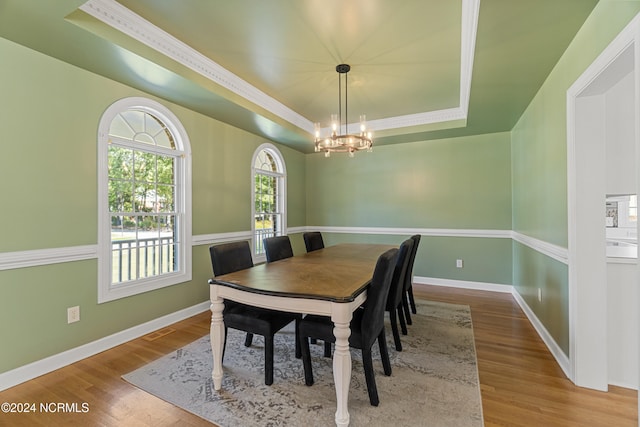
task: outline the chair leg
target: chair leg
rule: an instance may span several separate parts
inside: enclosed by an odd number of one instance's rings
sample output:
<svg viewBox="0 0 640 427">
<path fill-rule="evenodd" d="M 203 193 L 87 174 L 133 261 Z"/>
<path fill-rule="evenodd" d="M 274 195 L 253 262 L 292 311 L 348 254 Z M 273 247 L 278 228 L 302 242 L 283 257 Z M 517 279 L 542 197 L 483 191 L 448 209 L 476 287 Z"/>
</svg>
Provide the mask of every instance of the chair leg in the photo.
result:
<svg viewBox="0 0 640 427">
<path fill-rule="evenodd" d="M 295 321 L 295 357 L 299 360 L 302 356 L 301 355 L 301 347 L 299 337 L 299 321 L 297 318 Z"/>
<path fill-rule="evenodd" d="M 402 305 L 400 304 L 396 309 L 400 324 L 403 335 L 408 335 L 407 326 L 405 321 L 405 317 Z"/>
<path fill-rule="evenodd" d="M 396 315 L 397 311 L 396 309 L 393 309 L 389 311 L 389 315 L 391 327 L 395 345 L 396 350 L 398 351 L 402 351 L 402 345 L 398 328 Z"/>
<path fill-rule="evenodd" d="M 309 338 L 300 336 L 299 338 L 304 371 L 305 379 L 305 385 L 310 386 L 314 384 L 311 360 L 309 344 Z"/>
<path fill-rule="evenodd" d="M 381 358 L 383 365 L 384 372 L 386 376 L 390 376 L 392 372 L 392 369 L 389 356 L 388 351 L 386 340 L 386 334 L 384 328 L 383 329 L 378 337 L 378 341 Z"/>
<path fill-rule="evenodd" d="M 265 347 L 264 353 L 265 355 L 265 385 L 271 385 L 273 382 L 274 358 L 274 339 L 273 335 L 264 337 Z"/>
<path fill-rule="evenodd" d="M 373 406 L 378 406 L 379 400 L 375 380 L 375 376 L 373 368 L 371 348 L 367 349 L 362 349 L 362 356 L 365 374 L 365 376 L 370 403 Z"/>
<path fill-rule="evenodd" d="M 324 344 L 324 357 L 326 357 L 330 358 L 331 356 L 332 348 L 331 344 L 333 344 L 329 341 L 325 341 Z"/>
<path fill-rule="evenodd" d="M 417 311 L 414 297 L 412 289 L 412 285 L 410 285 L 408 290 L 408 294 L 411 308 L 411 310 L 413 314 L 417 314 Z"/>
<path fill-rule="evenodd" d="M 246 334 L 245 343 L 245 347 L 250 347 L 252 344 L 253 335 L 252 333 L 248 333 Z"/>
<path fill-rule="evenodd" d="M 402 303 L 407 325 L 412 325 L 412 323 L 409 306 L 407 294 L 406 292 L 403 292 Z"/>
</svg>

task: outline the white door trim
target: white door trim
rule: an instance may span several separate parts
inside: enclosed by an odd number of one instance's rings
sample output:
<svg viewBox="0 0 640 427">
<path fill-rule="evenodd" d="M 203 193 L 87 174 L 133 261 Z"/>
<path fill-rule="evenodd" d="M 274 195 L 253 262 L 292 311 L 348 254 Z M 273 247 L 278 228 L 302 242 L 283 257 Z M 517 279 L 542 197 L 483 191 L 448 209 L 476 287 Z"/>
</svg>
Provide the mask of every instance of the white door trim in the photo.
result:
<svg viewBox="0 0 640 427">
<path fill-rule="evenodd" d="M 596 198 L 605 195 L 594 195 L 579 191 L 579 187 L 589 178 L 584 158 L 593 158 L 604 149 L 604 140 L 601 147 L 587 148 L 584 140 L 577 142 L 580 130 L 576 116 L 578 104 L 594 91 L 594 82 L 607 71 L 618 65 L 616 61 L 631 48 L 634 56 L 635 102 L 636 107 L 635 122 L 637 149 L 640 124 L 638 119 L 639 91 L 640 13 L 618 35 L 567 91 L 567 163 L 568 185 L 568 253 L 569 309 L 569 354 L 571 378 L 576 385 L 601 390 L 608 390 L 606 341 L 606 328 L 607 319 L 606 304 L 606 278 L 599 277 L 605 268 L 606 254 L 602 255 L 601 262 L 598 245 L 590 248 L 587 235 L 594 232 L 587 229 L 588 222 L 583 219 L 585 212 L 580 208 L 593 202 Z M 601 250 L 605 252 L 604 236 Z"/>
</svg>

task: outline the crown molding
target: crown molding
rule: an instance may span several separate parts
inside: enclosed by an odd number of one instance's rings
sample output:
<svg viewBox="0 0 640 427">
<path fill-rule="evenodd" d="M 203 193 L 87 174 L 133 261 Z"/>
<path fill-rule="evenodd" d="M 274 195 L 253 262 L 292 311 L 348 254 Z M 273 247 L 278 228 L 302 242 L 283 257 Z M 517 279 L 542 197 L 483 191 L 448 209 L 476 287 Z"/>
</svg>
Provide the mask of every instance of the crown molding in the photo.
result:
<svg viewBox="0 0 640 427">
<path fill-rule="evenodd" d="M 81 10 L 106 24 L 157 51 L 201 75 L 224 88 L 269 111 L 298 127 L 312 133 L 314 128 L 312 122 L 258 89 L 212 60 L 208 58 L 186 44 L 157 27 L 114 0 L 90 0 L 80 6 Z"/>
<path fill-rule="evenodd" d="M 315 133 L 313 122 L 266 94 L 181 41 L 152 24 L 114 0 L 90 0 L 79 7 L 82 11 L 196 72 L 215 83 L 311 134 Z M 479 13 L 480 0 L 462 0 L 461 27 L 461 47 L 460 92 L 459 107 L 387 118 L 368 122 L 368 126 L 375 131 L 432 124 L 467 118 Z"/>
<path fill-rule="evenodd" d="M 461 56 L 460 87 L 460 100 L 459 108 L 465 119 L 467 117 L 470 94 L 472 76 L 478 23 L 480 4 L 480 0 L 463 0 L 462 12 Z"/>
<path fill-rule="evenodd" d="M 446 109 L 428 112 L 399 116 L 382 119 L 367 121 L 367 127 L 373 131 L 378 131 L 425 125 L 429 124 L 440 123 L 463 119 L 467 118 L 466 113 L 459 107 Z"/>
</svg>

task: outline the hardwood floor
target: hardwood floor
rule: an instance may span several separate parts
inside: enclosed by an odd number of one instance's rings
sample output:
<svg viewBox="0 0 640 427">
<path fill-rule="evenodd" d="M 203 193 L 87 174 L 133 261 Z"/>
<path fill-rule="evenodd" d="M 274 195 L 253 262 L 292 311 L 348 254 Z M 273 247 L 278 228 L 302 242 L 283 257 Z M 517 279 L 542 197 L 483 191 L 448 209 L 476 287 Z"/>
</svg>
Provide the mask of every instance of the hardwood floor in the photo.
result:
<svg viewBox="0 0 640 427">
<path fill-rule="evenodd" d="M 481 388 L 485 426 L 556 426 L 560 427 L 579 426 L 638 426 L 637 407 L 637 391 L 611 386 L 609 393 L 599 392 L 577 387 L 566 378 L 563 372 L 518 305 L 510 294 L 466 290 L 426 286 L 414 287 L 414 295 L 427 299 L 459 304 L 468 304 L 471 308 Z"/>
<path fill-rule="evenodd" d="M 565 376 L 512 297 L 508 294 L 414 285 L 415 296 L 428 299 L 471 306 L 481 388 L 485 426 L 590 426 L 638 426 L 637 391 L 614 387 L 607 393 L 575 387 Z M 35 405 L 37 411 L 29 413 L 0 413 L 0 426 L 211 426 L 211 424 L 126 383 L 121 376 L 208 333 L 210 322 L 210 313 L 204 313 L 165 328 L 153 341 L 149 336 L 137 339 L 0 393 L 0 402 Z M 57 403 L 67 404 L 67 409 L 76 409 L 71 413 L 56 409 Z M 49 413 L 41 412 L 40 403 L 50 409 Z"/>
</svg>

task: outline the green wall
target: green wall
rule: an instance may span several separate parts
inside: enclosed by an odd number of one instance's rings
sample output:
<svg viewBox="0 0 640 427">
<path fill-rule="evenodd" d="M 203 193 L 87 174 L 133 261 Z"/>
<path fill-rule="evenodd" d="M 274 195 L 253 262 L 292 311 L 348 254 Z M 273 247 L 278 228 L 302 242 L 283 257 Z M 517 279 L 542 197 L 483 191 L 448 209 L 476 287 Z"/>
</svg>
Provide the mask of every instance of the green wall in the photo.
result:
<svg viewBox="0 0 640 427">
<path fill-rule="evenodd" d="M 320 154 L 307 155 L 307 226 L 427 229 L 474 230 L 511 230 L 511 160 L 509 132 L 473 136 L 376 147 L 372 153 L 359 153 L 353 158 L 337 155 L 327 158 Z M 511 284 L 511 240 L 499 238 L 426 236 L 421 241 L 414 271 L 419 276 L 504 284 Z M 384 237 L 372 235 L 336 235 L 329 238 L 330 242 L 352 240 L 378 241 Z M 464 259 L 464 269 L 456 269 L 454 261 L 459 258 Z M 406 236 L 396 236 L 390 241 L 399 244 Z"/>
<path fill-rule="evenodd" d="M 566 157 L 566 90 L 625 25 L 640 9 L 640 1 L 601 0 L 512 132 L 508 132 L 377 147 L 373 153 L 358 153 L 356 157 L 305 155 L 280 145 L 287 166 L 288 227 L 342 227 L 348 233 L 326 232 L 327 245 L 349 240 L 398 244 L 416 229 L 445 231 L 444 235 L 425 233 L 414 269 L 417 276 L 477 282 L 513 284 L 563 350 L 568 353 L 567 265 L 507 238 L 456 236 L 457 230 L 512 230 L 561 247 L 567 246 Z M 2 144 L 0 192 L 2 196 L 0 252 L 93 245 L 97 243 L 96 138 L 99 117 L 111 103 L 124 97 L 149 95 L 0 39 L 0 124 Z M 92 260 L 0 271 L 0 343 L 10 343 L 11 350 L 0 353 L 1 373 L 208 300 L 207 280 L 211 273 L 206 245 L 193 247 L 193 281 L 103 304 L 97 305 L 97 260 Z M 193 155 L 193 235 L 250 230 L 250 163 L 254 150 L 266 140 L 157 98 L 179 117 L 189 136 Z M 355 227 L 407 230 L 393 234 L 362 234 L 348 229 Z M 81 322 L 66 325 L 66 307 L 81 305 Z M 295 252 L 303 250 L 300 234 L 293 236 Z M 537 288 L 543 289 L 544 304 L 537 303 Z M 465 260 L 464 269 L 454 268 L 457 257 Z"/>
<path fill-rule="evenodd" d="M 566 93 L 569 88 L 606 47 L 640 10 L 640 1 L 601 0 L 565 52 L 521 118 L 512 131 L 513 203 L 513 229 L 518 232 L 564 248 L 568 246 L 567 176 L 567 148 Z M 568 322 L 568 269 L 565 263 L 534 253 L 529 249 L 516 244 L 514 248 L 514 273 L 513 284 L 562 349 L 568 354 L 569 343 Z M 543 289 L 543 305 L 537 302 L 537 288 Z"/>
<path fill-rule="evenodd" d="M 321 154 L 307 155 L 307 225 L 379 227 L 405 227 L 467 229 L 511 229 L 511 196 L 510 141 L 509 133 L 492 134 L 376 147 L 372 153 L 359 153 L 354 157 L 335 155 L 327 159 Z"/>
<path fill-rule="evenodd" d="M 0 128 L 2 132 L 2 154 L 0 158 L 0 192 L 2 196 L 0 253 L 97 244 L 97 130 L 100 117 L 107 107 L 120 98 L 149 95 L 12 43 L 0 38 L 0 95 Z M 97 305 L 97 260 L 90 260 L 0 271 L 0 339 L 4 349 L 0 354 L 0 372 L 4 372 L 203 302 L 209 298 L 207 280 L 212 274 L 206 245 L 193 247 L 193 281 L 102 304 Z M 193 157 L 193 235 L 251 230 L 251 162 L 254 151 L 261 144 L 269 141 L 155 97 L 180 119 L 189 136 Z M 288 224 L 293 227 L 305 225 L 305 155 L 284 146 L 278 146 L 285 159 L 288 173 Z M 82 321 L 67 325 L 66 308 L 80 305 Z"/>
<path fill-rule="evenodd" d="M 428 236 L 423 235 L 419 247 L 414 266 L 414 276 L 422 277 L 462 281 L 466 282 L 510 285 L 512 276 L 511 266 L 512 246 L 512 239 L 504 238 L 459 237 Z M 355 242 L 389 244 L 399 244 L 410 235 L 392 234 L 323 233 L 325 244 L 330 245 L 349 242 Z M 464 259 L 464 268 L 460 269 L 456 268 L 455 263 L 456 259 Z"/>
</svg>

